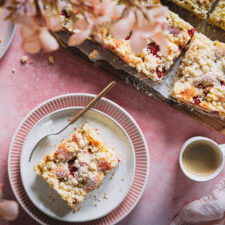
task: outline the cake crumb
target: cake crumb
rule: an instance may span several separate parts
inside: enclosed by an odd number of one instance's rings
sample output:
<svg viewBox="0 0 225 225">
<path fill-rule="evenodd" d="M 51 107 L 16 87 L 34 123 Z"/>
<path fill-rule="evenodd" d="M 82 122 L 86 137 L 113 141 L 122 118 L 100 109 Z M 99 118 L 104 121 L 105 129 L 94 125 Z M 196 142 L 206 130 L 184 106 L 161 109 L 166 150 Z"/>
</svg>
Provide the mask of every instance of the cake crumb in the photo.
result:
<svg viewBox="0 0 225 225">
<path fill-rule="evenodd" d="M 123 177 L 122 176 L 121 181 L 124 181 L 126 179 Z"/>
<path fill-rule="evenodd" d="M 95 207 L 99 206 L 98 205 L 98 203 L 95 203 Z"/>
<path fill-rule="evenodd" d="M 97 50 L 92 50 L 94 51 L 90 52 L 89 56 L 88 56 L 90 60 L 95 60 L 97 58 L 98 52 Z"/>
<path fill-rule="evenodd" d="M 55 58 L 53 56 L 49 56 L 48 59 L 50 63 L 54 64 L 55 62 Z"/>
<path fill-rule="evenodd" d="M 27 62 L 28 58 L 28 56 L 22 56 L 21 59 L 21 63 L 24 64 Z"/>
<path fill-rule="evenodd" d="M 15 73 L 16 72 L 15 68 L 12 68 L 12 73 Z"/>
<path fill-rule="evenodd" d="M 108 198 L 107 194 L 109 193 L 105 192 L 104 195 L 104 199 L 108 199 Z"/>
<path fill-rule="evenodd" d="M 114 177 L 113 174 L 110 178 L 111 179 L 115 178 Z"/>
</svg>

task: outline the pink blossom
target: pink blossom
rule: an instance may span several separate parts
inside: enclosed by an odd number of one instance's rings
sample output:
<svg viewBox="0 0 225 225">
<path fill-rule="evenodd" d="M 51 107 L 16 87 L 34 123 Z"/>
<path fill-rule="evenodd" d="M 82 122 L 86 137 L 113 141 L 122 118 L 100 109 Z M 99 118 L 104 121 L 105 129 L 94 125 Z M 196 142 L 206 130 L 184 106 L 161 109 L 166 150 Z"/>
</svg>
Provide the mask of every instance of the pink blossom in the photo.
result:
<svg viewBox="0 0 225 225">
<path fill-rule="evenodd" d="M 153 8 L 148 10 L 144 8 L 140 10 L 135 9 L 131 9 L 126 16 L 112 24 L 110 27 L 110 31 L 115 39 L 125 39 L 130 33 L 132 30 L 132 34 L 130 40 L 131 47 L 133 51 L 137 53 L 141 53 L 143 49 L 147 46 L 148 40 L 151 37 L 160 47 L 162 54 L 167 54 L 167 44 L 165 36 L 163 32 L 165 23 L 166 23 L 166 18 L 168 14 L 168 11 L 166 7 L 159 7 L 157 8 Z"/>
<path fill-rule="evenodd" d="M 135 52 L 140 53 L 145 46 L 146 48 L 149 38 L 153 39 L 159 46 L 160 50 L 163 54 L 167 54 L 167 42 L 164 34 L 164 30 L 168 13 L 168 8 L 161 6 L 157 6 L 150 8 L 142 6 L 135 7 L 134 4 L 128 1 L 124 4 L 117 5 L 116 1 L 110 0 L 68 0 L 72 4 L 71 19 L 78 13 L 83 16 L 77 20 L 74 24 L 73 28 L 77 31 L 71 35 L 68 41 L 68 45 L 71 46 L 79 45 L 89 37 L 92 31 L 95 31 L 97 27 L 109 23 L 109 30 L 115 39 L 125 39 L 131 32 L 130 43 L 131 47 Z M 21 44 L 22 49 L 30 53 L 37 53 L 42 49 L 46 52 L 57 50 L 59 46 L 57 42 L 50 32 L 62 31 L 59 13 L 66 6 L 65 2 L 57 1 L 58 10 L 48 5 L 43 5 L 47 2 L 43 0 L 38 0 L 36 6 L 33 0 L 20 0 L 17 11 L 13 17 L 15 22 L 22 24 L 21 34 L 23 39 L 22 46 Z M 96 38 L 94 39 L 97 40 L 101 43 L 102 41 Z"/>
<path fill-rule="evenodd" d="M 5 221 L 10 221 L 15 220 L 18 216 L 19 212 L 19 208 L 17 203 L 15 201 L 3 200 L 0 203 L 0 219 L 4 220 Z"/>
<path fill-rule="evenodd" d="M 23 25 L 21 29 L 21 35 L 23 39 L 21 46 L 22 49 L 27 52 L 33 54 L 37 53 L 42 49 L 46 52 L 57 50 L 59 46 L 58 43 L 52 35 L 51 35 L 46 27 L 39 27 L 38 24 L 38 20 L 32 17 L 30 17 L 25 15 L 21 15 L 15 14 L 14 17 L 15 22 L 18 22 L 23 24 Z"/>
</svg>

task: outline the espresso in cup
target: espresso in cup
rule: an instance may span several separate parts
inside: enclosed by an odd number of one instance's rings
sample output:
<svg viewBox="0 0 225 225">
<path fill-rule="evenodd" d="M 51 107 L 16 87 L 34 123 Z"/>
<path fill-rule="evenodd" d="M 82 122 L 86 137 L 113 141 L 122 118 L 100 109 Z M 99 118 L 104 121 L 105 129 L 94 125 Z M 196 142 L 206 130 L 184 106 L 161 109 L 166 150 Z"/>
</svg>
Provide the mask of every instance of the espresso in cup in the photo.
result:
<svg viewBox="0 0 225 225">
<path fill-rule="evenodd" d="M 184 150 L 182 158 L 183 165 L 185 169 L 194 175 L 199 176 L 209 176 L 209 175 L 214 173 L 220 165 L 221 161 L 221 158 L 220 153 L 215 146 L 208 144 L 200 142 L 195 142 L 191 144 Z"/>
<path fill-rule="evenodd" d="M 191 179 L 197 181 L 208 181 L 216 177 L 222 170 L 224 166 L 225 145 L 219 145 L 214 141 L 208 138 L 204 137 L 197 136 L 189 139 L 184 143 L 181 149 L 179 160 L 180 166 L 184 174 Z"/>
</svg>

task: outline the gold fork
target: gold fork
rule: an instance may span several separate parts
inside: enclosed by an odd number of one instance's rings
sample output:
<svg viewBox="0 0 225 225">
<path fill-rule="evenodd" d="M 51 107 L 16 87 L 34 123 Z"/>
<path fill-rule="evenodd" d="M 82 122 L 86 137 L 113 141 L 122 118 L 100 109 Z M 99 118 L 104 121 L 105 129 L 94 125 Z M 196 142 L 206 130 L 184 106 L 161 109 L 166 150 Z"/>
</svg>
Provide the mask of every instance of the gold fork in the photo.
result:
<svg viewBox="0 0 225 225">
<path fill-rule="evenodd" d="M 56 133 L 49 134 L 41 138 L 36 144 L 32 150 L 30 154 L 28 162 L 29 160 L 29 163 L 38 145 L 44 140 L 48 137 L 51 136 L 60 134 L 62 132 L 72 124 L 76 121 L 85 113 L 95 104 L 113 87 L 116 83 L 115 80 L 108 85 L 93 99 L 89 102 L 87 106 L 83 108 L 80 112 L 78 112 L 66 126 Z"/>
</svg>

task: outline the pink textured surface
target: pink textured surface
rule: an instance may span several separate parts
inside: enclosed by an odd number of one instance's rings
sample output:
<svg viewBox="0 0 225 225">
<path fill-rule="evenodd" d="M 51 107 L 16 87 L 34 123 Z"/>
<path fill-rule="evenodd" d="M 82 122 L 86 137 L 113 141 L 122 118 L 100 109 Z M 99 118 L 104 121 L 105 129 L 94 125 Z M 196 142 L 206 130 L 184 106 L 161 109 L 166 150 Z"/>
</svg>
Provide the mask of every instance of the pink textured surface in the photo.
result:
<svg viewBox="0 0 225 225">
<path fill-rule="evenodd" d="M 148 143 L 150 154 L 150 174 L 148 184 L 141 200 L 132 212 L 119 225 L 127 224 L 132 225 L 140 224 L 147 225 L 164 225 L 169 223 L 182 206 L 204 195 L 217 183 L 225 176 L 225 170 L 216 178 L 212 181 L 204 183 L 197 183 L 190 180 L 183 175 L 178 164 L 178 158 L 180 147 L 187 138 L 197 135 L 207 136 L 221 144 L 225 142 L 225 136 L 204 126 L 179 112 L 139 92 L 121 81 L 117 80 L 117 85 L 106 97 L 122 106 L 132 115 L 139 125 L 143 132 Z M 53 66 L 48 63 L 48 55 L 29 56 L 28 62 L 24 65 L 20 65 L 20 58 L 25 54 L 20 48 L 21 39 L 18 30 L 9 50 L 0 62 L 0 118 L 1 130 L 0 134 L 1 144 L 0 180 L 4 181 L 4 196 L 9 199 L 15 199 L 9 184 L 7 173 L 7 156 L 11 138 L 16 128 L 25 115 L 33 108 L 43 101 L 54 96 L 66 93 L 73 93 L 80 92 L 97 94 L 108 82 L 116 79 L 110 75 L 93 67 L 77 58 L 72 57 L 60 51 L 53 54 L 56 62 Z M 30 225 L 37 224 L 20 207 L 20 215 L 18 219 L 10 224 L 17 224 Z M 16 73 L 11 73 L 13 67 L 16 69 Z"/>
</svg>

